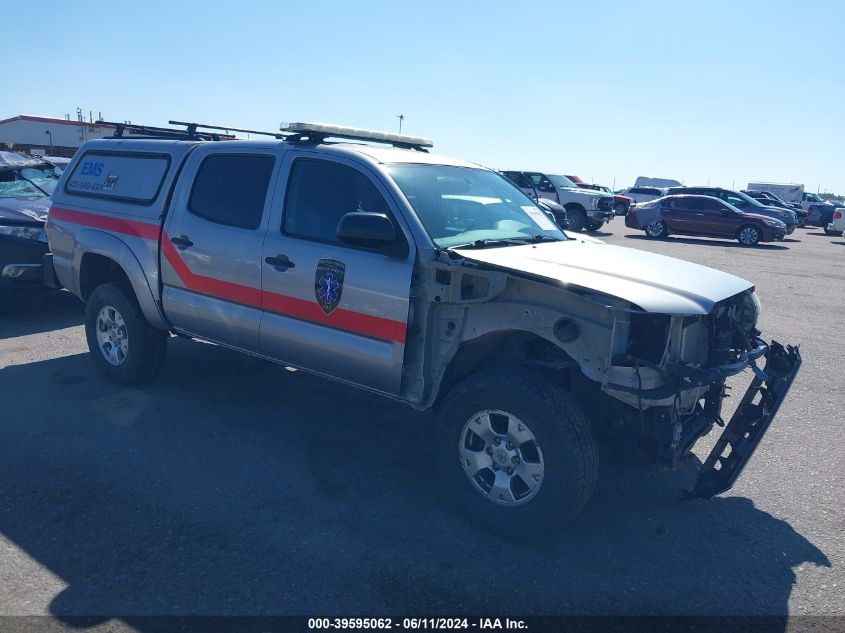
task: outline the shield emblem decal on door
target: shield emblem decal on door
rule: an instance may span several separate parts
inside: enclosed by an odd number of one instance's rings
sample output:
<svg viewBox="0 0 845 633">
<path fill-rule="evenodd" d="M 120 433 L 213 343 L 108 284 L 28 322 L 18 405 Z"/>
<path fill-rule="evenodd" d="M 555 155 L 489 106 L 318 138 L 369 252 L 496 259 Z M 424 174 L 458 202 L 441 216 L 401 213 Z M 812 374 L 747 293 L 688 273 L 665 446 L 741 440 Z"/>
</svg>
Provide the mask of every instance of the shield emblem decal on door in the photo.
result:
<svg viewBox="0 0 845 633">
<path fill-rule="evenodd" d="M 326 315 L 330 314 L 340 303 L 343 287 L 345 272 L 345 264 L 340 261 L 332 259 L 320 259 L 317 264 L 315 276 L 315 293 L 318 303 Z"/>
</svg>

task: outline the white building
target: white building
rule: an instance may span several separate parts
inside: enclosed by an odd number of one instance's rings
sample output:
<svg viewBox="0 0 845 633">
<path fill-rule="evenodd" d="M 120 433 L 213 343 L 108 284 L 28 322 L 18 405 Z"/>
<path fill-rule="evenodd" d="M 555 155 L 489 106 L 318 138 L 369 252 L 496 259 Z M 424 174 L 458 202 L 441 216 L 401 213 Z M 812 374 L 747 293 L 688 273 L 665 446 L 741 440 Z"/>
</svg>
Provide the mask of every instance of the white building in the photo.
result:
<svg viewBox="0 0 845 633">
<path fill-rule="evenodd" d="M 0 147 L 17 151 L 23 153 L 58 156 L 71 156 L 87 140 L 111 136 L 115 130 L 114 126 L 104 125 L 82 121 L 27 115 L 21 115 L 0 120 Z"/>
</svg>

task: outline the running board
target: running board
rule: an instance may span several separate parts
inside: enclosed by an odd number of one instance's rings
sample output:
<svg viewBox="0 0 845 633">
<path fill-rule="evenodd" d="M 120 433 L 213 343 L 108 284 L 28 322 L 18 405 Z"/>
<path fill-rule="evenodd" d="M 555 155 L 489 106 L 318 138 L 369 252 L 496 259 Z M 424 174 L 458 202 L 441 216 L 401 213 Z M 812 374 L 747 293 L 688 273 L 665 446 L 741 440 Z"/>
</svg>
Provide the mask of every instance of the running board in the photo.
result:
<svg viewBox="0 0 845 633">
<path fill-rule="evenodd" d="M 802 362 L 798 347 L 783 346 L 773 341 L 765 353 L 766 363 L 762 371 L 753 362 L 754 377 L 730 421 L 700 470 L 694 488 L 685 494 L 686 498 L 710 498 L 731 488 L 754 452 L 778 411 L 792 384 Z"/>
</svg>

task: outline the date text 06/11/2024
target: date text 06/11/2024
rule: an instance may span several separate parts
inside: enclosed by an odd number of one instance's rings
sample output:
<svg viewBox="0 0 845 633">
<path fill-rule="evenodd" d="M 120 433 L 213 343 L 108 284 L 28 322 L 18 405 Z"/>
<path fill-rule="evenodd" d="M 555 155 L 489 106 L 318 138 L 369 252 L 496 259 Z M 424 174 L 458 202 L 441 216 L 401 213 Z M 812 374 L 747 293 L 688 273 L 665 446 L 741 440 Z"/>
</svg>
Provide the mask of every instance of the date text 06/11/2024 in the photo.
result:
<svg viewBox="0 0 845 633">
<path fill-rule="evenodd" d="M 308 628 L 314 630 L 326 629 L 375 630 L 448 630 L 452 629 L 503 630 L 523 630 L 528 628 L 524 620 L 505 618 L 480 618 L 476 619 L 462 618 L 404 618 L 400 620 L 391 618 L 308 618 Z"/>
</svg>

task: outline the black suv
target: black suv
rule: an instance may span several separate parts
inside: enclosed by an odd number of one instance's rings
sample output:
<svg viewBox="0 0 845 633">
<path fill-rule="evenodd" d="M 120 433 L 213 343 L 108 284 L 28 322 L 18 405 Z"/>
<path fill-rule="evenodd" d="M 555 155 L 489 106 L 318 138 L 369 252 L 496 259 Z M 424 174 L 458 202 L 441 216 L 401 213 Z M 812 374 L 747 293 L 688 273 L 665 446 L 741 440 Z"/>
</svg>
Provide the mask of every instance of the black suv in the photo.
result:
<svg viewBox="0 0 845 633">
<path fill-rule="evenodd" d="M 787 234 L 791 234 L 797 226 L 797 215 L 793 211 L 766 205 L 744 193 L 716 187 L 702 187 L 674 187 L 669 189 L 669 195 L 682 194 L 700 195 L 714 197 L 727 202 L 742 212 L 770 217 L 779 220 L 787 226 Z"/>
</svg>

